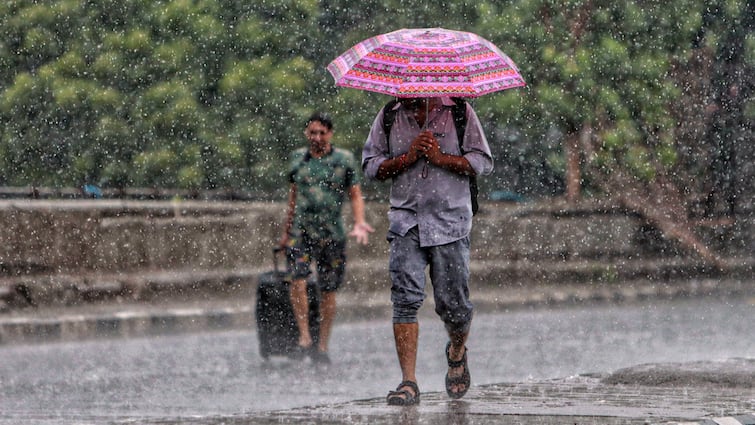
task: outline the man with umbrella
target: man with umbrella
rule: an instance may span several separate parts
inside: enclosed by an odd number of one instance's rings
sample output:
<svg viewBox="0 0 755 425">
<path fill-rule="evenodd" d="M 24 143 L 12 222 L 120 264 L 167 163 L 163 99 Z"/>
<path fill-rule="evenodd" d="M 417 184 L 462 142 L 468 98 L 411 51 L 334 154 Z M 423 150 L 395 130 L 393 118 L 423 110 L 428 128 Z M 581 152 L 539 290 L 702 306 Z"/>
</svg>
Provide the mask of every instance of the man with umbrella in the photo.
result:
<svg viewBox="0 0 755 425">
<path fill-rule="evenodd" d="M 419 326 L 416 313 L 424 301 L 425 269 L 429 266 L 437 313 L 444 322 L 450 340 L 445 350 L 449 367 L 446 379 L 446 387 L 449 397 L 460 398 L 467 392 L 470 382 L 466 347 L 472 316 L 468 285 L 470 245 L 469 238 L 472 222 L 472 209 L 469 184 L 469 176 L 489 174 L 494 166 L 489 147 L 478 118 L 471 107 L 465 103 L 466 130 L 464 135 L 457 135 L 452 113 L 454 100 L 446 97 L 406 99 L 392 106 L 393 122 L 387 135 L 384 130 L 385 109 L 376 117 L 363 151 L 362 168 L 368 177 L 380 180 L 392 179 L 388 239 L 391 245 L 389 267 L 392 282 L 391 297 L 393 304 L 393 331 L 403 379 L 396 391 L 389 392 L 388 404 L 406 405 L 419 403 L 419 391 L 415 374 Z"/>
<path fill-rule="evenodd" d="M 377 114 L 363 150 L 362 168 L 367 177 L 379 180 L 392 179 L 388 239 L 390 243 L 389 270 L 392 282 L 393 331 L 403 379 L 396 390 L 388 393 L 387 402 L 393 405 L 410 405 L 420 403 L 420 393 L 415 375 L 419 326 L 416 313 L 424 301 L 425 270 L 429 268 L 436 308 L 448 331 L 446 389 L 451 398 L 462 398 L 470 387 L 466 343 L 473 317 L 468 285 L 470 248 L 469 241 L 473 211 L 471 178 L 491 173 L 493 165 L 490 149 L 476 114 L 466 102 L 448 96 L 471 97 L 526 85 L 514 63 L 492 43 L 472 33 L 435 28 L 399 30 L 369 38 L 357 44 L 331 62 L 327 67 L 338 85 L 392 95 L 400 99 L 387 105 Z"/>
</svg>

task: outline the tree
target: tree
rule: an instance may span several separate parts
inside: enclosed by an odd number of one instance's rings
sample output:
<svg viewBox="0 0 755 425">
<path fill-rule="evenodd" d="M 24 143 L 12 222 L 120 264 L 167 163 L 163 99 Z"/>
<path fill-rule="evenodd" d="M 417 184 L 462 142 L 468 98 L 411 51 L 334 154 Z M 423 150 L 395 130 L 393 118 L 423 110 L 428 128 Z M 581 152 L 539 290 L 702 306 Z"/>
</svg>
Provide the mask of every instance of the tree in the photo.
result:
<svg viewBox="0 0 755 425">
<path fill-rule="evenodd" d="M 556 128 L 562 135 L 567 177 L 567 199 L 574 202 L 582 190 L 593 187 L 619 204 L 642 213 L 669 235 L 696 251 L 709 262 L 719 264 L 718 258 L 696 238 L 688 218 L 685 189 L 676 178 L 680 163 L 679 124 L 684 118 L 675 114 L 674 106 L 683 97 L 682 84 L 673 76 L 676 70 L 686 68 L 695 57 L 693 41 L 700 28 L 706 3 L 694 1 L 680 1 L 662 5 L 650 2 L 621 3 L 594 1 L 551 2 L 547 1 L 522 1 L 500 6 L 489 3 L 480 6 L 490 18 L 481 29 L 504 28 L 496 40 L 505 40 L 524 53 L 524 73 L 531 85 L 521 113 L 514 122 L 533 139 L 544 136 L 549 128 Z M 730 2 L 728 6 L 733 17 L 745 13 L 743 3 Z M 684 114 L 697 114 L 705 105 L 698 104 Z"/>
<path fill-rule="evenodd" d="M 269 171 L 284 168 L 285 158 L 294 141 L 292 125 L 305 119 L 304 100 L 318 84 L 308 77 L 314 70 L 303 54 L 310 36 L 317 33 L 317 2 L 270 2 L 252 5 L 247 2 L 205 0 L 72 2 L 63 0 L 4 2 L 0 19 L 0 62 L 4 65 L 0 72 L 3 131 L 0 143 L 3 183 L 22 185 L 79 185 L 83 180 L 121 187 L 137 185 L 200 188 L 230 187 L 267 189 L 278 187 L 278 178 Z M 234 86 L 228 82 L 241 78 L 248 86 Z M 259 91 L 250 91 L 258 80 L 265 82 Z"/>
<path fill-rule="evenodd" d="M 19 185 L 77 185 L 85 181 L 118 187 L 139 185 L 213 189 L 234 188 L 285 196 L 282 186 L 289 152 L 302 144 L 301 126 L 313 109 L 332 112 L 336 126 L 335 143 L 358 154 L 373 118 L 388 97 L 335 86 L 325 67 L 334 57 L 364 38 L 404 27 L 443 27 L 475 32 L 495 43 L 518 64 L 529 86 L 473 100 L 505 177 L 520 176 L 517 183 L 481 180 L 482 189 L 509 185 L 526 194 L 550 196 L 563 190 L 573 203 L 583 196 L 605 196 L 617 205 L 640 205 L 658 222 L 682 222 L 693 201 L 714 212 L 745 199 L 754 174 L 740 176 L 753 155 L 742 141 L 752 137 L 753 109 L 753 2 L 681 0 L 663 3 L 640 1 L 619 3 L 602 0 L 449 1 L 345 0 L 247 2 L 238 0 L 122 0 L 118 1 L 16 0 L 0 4 L 0 183 Z M 677 211 L 663 206 L 677 203 Z"/>
</svg>

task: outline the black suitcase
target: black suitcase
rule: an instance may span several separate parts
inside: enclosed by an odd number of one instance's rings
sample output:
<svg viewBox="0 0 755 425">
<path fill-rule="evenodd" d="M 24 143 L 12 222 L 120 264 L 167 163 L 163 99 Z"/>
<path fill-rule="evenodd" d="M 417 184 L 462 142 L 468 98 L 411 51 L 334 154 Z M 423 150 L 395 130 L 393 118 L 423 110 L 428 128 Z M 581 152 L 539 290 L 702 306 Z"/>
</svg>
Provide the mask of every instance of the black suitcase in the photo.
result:
<svg viewBox="0 0 755 425">
<path fill-rule="evenodd" d="M 258 278 L 257 296 L 255 312 L 258 334 L 260 355 L 266 360 L 271 356 L 294 356 L 299 354 L 297 350 L 299 333 L 294 316 L 290 300 L 289 282 L 283 271 L 279 271 L 277 257 L 279 249 L 273 249 L 274 271 L 262 273 Z M 309 320 L 310 332 L 314 344 L 318 344 L 320 317 L 319 312 L 320 294 L 316 279 L 307 279 L 307 290 L 309 305 Z"/>
</svg>

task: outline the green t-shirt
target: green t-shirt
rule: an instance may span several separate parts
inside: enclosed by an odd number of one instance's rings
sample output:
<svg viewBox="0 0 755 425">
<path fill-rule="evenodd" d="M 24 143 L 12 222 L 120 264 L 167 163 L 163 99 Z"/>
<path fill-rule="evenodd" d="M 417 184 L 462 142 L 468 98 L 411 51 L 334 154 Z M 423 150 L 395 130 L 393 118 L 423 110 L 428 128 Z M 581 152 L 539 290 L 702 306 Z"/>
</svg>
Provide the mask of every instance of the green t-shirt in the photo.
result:
<svg viewBox="0 0 755 425">
<path fill-rule="evenodd" d="M 346 239 L 342 217 L 342 207 L 351 186 L 359 183 L 359 178 L 354 157 L 351 152 L 333 147 L 330 153 L 320 158 L 311 157 L 307 148 L 297 149 L 293 154 L 290 166 L 289 181 L 297 186 L 297 192 L 294 219 L 290 235 L 295 238 L 304 233 L 310 238 L 315 240 L 328 239 L 339 241 Z"/>
</svg>

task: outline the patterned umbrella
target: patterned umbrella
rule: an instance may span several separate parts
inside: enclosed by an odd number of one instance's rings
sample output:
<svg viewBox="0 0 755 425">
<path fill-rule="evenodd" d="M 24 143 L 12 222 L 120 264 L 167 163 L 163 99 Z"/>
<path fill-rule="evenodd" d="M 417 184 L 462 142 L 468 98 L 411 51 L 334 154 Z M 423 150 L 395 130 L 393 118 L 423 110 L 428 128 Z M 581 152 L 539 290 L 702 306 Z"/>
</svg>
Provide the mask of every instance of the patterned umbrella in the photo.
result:
<svg viewBox="0 0 755 425">
<path fill-rule="evenodd" d="M 526 85 L 513 61 L 492 43 L 473 33 L 434 28 L 419 29 L 403 29 L 370 38 L 359 43 L 332 61 L 327 68 L 335 79 L 336 85 L 381 93 L 403 98 L 452 96 L 461 97 L 477 97 L 488 93 Z"/>
</svg>

